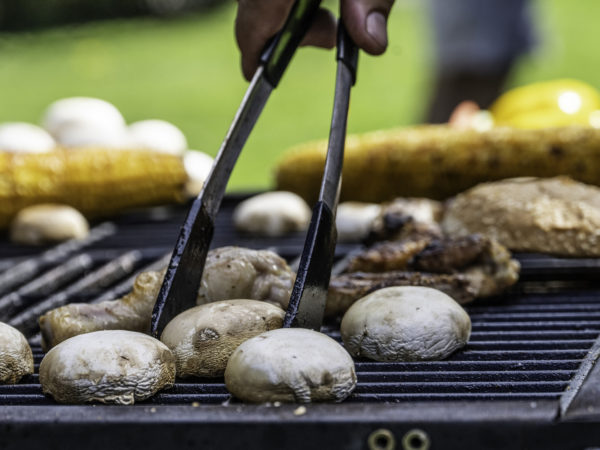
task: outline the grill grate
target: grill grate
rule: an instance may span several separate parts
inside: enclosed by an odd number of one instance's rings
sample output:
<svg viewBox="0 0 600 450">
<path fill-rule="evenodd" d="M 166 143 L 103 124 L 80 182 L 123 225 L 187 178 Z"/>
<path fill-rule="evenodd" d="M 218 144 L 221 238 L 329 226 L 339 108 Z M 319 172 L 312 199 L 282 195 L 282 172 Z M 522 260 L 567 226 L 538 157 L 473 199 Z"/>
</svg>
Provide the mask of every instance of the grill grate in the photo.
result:
<svg viewBox="0 0 600 450">
<path fill-rule="evenodd" d="M 472 320 L 472 335 L 468 346 L 443 362 L 390 362 L 356 361 L 358 386 L 347 402 L 389 402 L 430 400 L 558 400 L 568 385 L 600 333 L 600 287 L 592 278 L 598 264 L 595 260 L 561 260 L 535 255 L 519 255 L 523 265 L 523 281 L 512 292 L 500 298 L 479 302 L 467 308 Z M 37 317 L 48 309 L 72 302 L 95 302 L 113 298 L 128 292 L 137 271 L 165 264 L 185 214 L 185 208 L 159 208 L 127 215 L 112 224 L 108 223 L 96 226 L 91 239 L 77 245 L 63 245 L 40 253 L 0 241 L 0 317 L 23 330 L 31 340 L 37 370 L 43 354 L 36 337 Z M 270 248 L 290 261 L 298 256 L 302 248 L 304 235 L 293 235 L 279 240 L 255 238 L 240 234 L 232 227 L 231 213 L 240 198 L 231 197 L 225 200 L 215 228 L 214 247 L 233 244 L 255 248 Z M 179 380 L 172 389 L 160 393 L 148 400 L 148 404 L 219 404 L 231 401 L 222 379 Z M 37 374 L 25 378 L 17 385 L 0 386 L 0 405 L 53 405 L 53 401 L 42 394 Z M 336 250 L 337 259 L 354 250 L 357 246 L 341 243 Z M 327 324 L 324 331 L 340 342 L 337 324 Z M 554 288 L 543 281 L 561 279 Z"/>
</svg>

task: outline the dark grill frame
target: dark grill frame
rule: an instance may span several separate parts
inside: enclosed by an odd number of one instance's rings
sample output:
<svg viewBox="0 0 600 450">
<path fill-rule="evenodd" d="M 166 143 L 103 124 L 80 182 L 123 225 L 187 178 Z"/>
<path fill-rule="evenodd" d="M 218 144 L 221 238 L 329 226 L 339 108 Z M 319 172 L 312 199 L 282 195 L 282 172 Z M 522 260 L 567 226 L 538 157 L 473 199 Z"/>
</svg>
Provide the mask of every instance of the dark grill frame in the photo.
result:
<svg viewBox="0 0 600 450">
<path fill-rule="evenodd" d="M 410 363 L 356 362 L 359 384 L 353 396 L 340 405 L 306 405 L 307 412 L 298 416 L 297 405 L 244 405 L 230 399 L 222 380 L 179 380 L 174 388 L 135 406 L 60 406 L 42 395 L 36 374 L 13 386 L 0 386 L 0 449 L 38 445 L 66 448 L 67 442 L 88 448 L 161 448 L 171 443 L 185 448 L 205 444 L 241 448 L 294 447 L 368 448 L 368 436 L 382 426 L 396 438 L 397 448 L 408 448 L 401 439 L 413 429 L 423 430 L 434 448 L 583 448 L 600 446 L 599 414 L 600 400 L 590 402 L 590 386 L 595 385 L 600 331 L 600 260 L 590 259 L 555 259 L 540 255 L 519 254 L 523 268 L 522 281 L 504 297 L 475 303 L 467 308 L 474 324 L 469 345 L 445 361 Z M 44 250 L 19 247 L 0 240 L 0 317 L 30 334 L 37 368 L 43 355 L 34 331 L 37 317 L 46 310 L 73 301 L 100 301 L 117 297 L 129 291 L 135 272 L 165 263 L 185 214 L 185 207 L 165 207 L 131 213 L 112 222 L 96 225 L 90 241 L 83 244 L 70 243 Z M 256 248 L 272 248 L 290 261 L 300 254 L 304 236 L 296 235 L 279 240 L 255 238 L 239 234 L 231 226 L 231 211 L 244 196 L 226 197 L 216 225 L 214 247 L 234 244 Z M 338 258 L 356 249 L 355 245 L 339 244 L 336 253 Z M 336 324 L 328 324 L 324 330 L 339 341 Z M 577 394 L 586 391 L 585 402 Z"/>
</svg>

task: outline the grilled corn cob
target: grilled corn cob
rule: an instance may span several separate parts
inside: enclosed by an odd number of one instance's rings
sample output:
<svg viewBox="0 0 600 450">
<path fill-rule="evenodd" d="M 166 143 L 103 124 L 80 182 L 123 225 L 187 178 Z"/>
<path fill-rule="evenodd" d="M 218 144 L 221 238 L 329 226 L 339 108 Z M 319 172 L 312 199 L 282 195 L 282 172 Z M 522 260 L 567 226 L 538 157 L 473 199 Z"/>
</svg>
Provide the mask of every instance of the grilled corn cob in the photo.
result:
<svg viewBox="0 0 600 450">
<path fill-rule="evenodd" d="M 372 132 L 361 135 L 347 136 L 344 162 L 341 200 L 380 202 L 400 196 L 411 196 L 444 199 L 481 182 L 521 176 L 547 177 L 564 174 L 586 183 L 600 185 L 600 130 L 578 126 L 532 130 L 521 130 L 510 128 L 497 128 L 484 132 L 451 129 L 446 126 L 419 126 L 419 127 Z M 277 189 L 295 192 L 311 203 L 317 199 L 324 166 L 327 142 L 321 141 L 301 145 L 289 150 L 280 161 L 276 173 Z"/>
<path fill-rule="evenodd" d="M 59 150 L 41 154 L 24 154 L 0 152 L 0 228 L 6 227 L 17 212 L 27 206 L 39 203 L 62 203 L 70 205 L 89 217 L 107 216 L 133 206 L 141 206 L 173 202 L 182 200 L 182 190 L 187 177 L 180 157 L 141 150 L 81 149 L 73 151 Z"/>
</svg>

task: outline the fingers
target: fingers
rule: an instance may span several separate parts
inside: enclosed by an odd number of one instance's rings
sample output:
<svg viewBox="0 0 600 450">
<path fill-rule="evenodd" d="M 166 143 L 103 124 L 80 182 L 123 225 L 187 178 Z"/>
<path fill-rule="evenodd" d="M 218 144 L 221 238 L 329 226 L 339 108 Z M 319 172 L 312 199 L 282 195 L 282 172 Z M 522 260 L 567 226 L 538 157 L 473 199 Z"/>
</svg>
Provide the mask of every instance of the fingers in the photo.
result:
<svg viewBox="0 0 600 450">
<path fill-rule="evenodd" d="M 395 0 L 341 0 L 341 10 L 342 18 L 350 36 L 359 47 L 368 53 L 376 55 L 384 52 L 388 44 L 387 29 L 387 18 Z"/>
<path fill-rule="evenodd" d="M 241 52 L 242 71 L 246 79 L 250 80 L 258 66 L 261 53 L 269 39 L 275 35 L 283 26 L 293 4 L 295 0 L 239 0 L 235 29 L 237 42 Z M 359 47 L 371 54 L 380 54 L 384 52 L 388 44 L 387 31 L 387 17 L 395 0 L 341 0 L 341 10 L 342 18 L 351 37 Z M 336 20 L 328 10 L 320 9 L 310 29 L 304 39 L 301 45 L 311 45 L 326 48 L 334 48 L 336 39 Z"/>
<path fill-rule="evenodd" d="M 241 53 L 242 72 L 247 80 L 251 79 L 259 63 L 260 56 L 269 39 L 275 35 L 283 26 L 293 4 L 295 0 L 239 0 L 235 29 L 237 42 Z M 336 21 L 332 14 L 324 9 L 320 9 L 317 14 L 310 29 L 301 44 L 328 48 L 334 48 L 336 39 Z"/>
<path fill-rule="evenodd" d="M 328 10 L 321 8 L 317 13 L 309 30 L 301 43 L 303 46 L 307 45 L 330 49 L 334 48 L 336 44 L 336 39 L 337 21 L 334 15 Z"/>
<path fill-rule="evenodd" d="M 261 52 L 267 42 L 283 25 L 295 0 L 239 0 L 235 28 L 237 42 L 241 52 L 241 57 L 242 71 L 246 79 L 250 80 L 254 73 L 258 65 Z"/>
</svg>

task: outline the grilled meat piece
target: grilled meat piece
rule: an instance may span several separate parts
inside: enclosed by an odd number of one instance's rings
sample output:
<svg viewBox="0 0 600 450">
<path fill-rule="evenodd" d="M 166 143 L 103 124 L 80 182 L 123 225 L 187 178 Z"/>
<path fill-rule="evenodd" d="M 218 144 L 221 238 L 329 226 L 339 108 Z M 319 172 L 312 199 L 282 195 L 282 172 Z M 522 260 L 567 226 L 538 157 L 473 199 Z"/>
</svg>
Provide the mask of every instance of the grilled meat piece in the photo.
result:
<svg viewBox="0 0 600 450">
<path fill-rule="evenodd" d="M 510 253 L 494 240 L 482 235 L 475 234 L 456 238 L 404 240 L 400 241 L 388 241 L 376 244 L 363 252 L 354 255 L 349 261 L 345 272 L 382 272 L 390 270 L 411 270 L 438 273 L 453 273 L 475 264 L 506 264 L 510 259 Z"/>
<path fill-rule="evenodd" d="M 421 286 L 435 288 L 445 293 L 461 304 L 471 302 L 477 296 L 479 287 L 479 279 L 474 279 L 463 273 L 449 274 L 440 274 L 405 271 L 390 271 L 388 272 L 376 273 L 354 272 L 332 277 L 329 287 L 325 315 L 331 317 L 343 314 L 355 301 L 374 291 L 387 287 L 396 286 Z"/>
<path fill-rule="evenodd" d="M 202 304 L 220 300 L 237 298 L 269 301 L 285 308 L 290 296 L 295 275 L 284 260 L 273 252 L 262 250 L 254 250 L 238 247 L 225 247 L 209 251 L 196 303 Z M 99 330 L 116 329 L 144 332 L 149 332 L 151 315 L 165 272 L 142 272 L 136 279 L 132 292 L 119 299 L 96 304 L 74 303 L 50 311 L 39 318 L 43 348 L 48 349 L 73 336 Z"/>
<path fill-rule="evenodd" d="M 464 272 L 472 282 L 478 284 L 478 292 L 476 297 L 487 297 L 499 294 L 507 288 L 513 285 L 518 281 L 520 266 L 519 262 L 511 258 L 511 253 L 502 245 L 491 238 L 487 247 L 481 254 L 476 264 L 468 267 Z"/>
<path fill-rule="evenodd" d="M 476 261 L 488 248 L 491 244 L 490 240 L 480 235 L 470 235 L 459 238 L 453 239 L 433 240 L 420 252 L 416 255 L 410 265 L 413 269 L 427 272 L 442 273 L 449 273 L 462 268 Z"/>
<path fill-rule="evenodd" d="M 418 240 L 388 241 L 376 244 L 372 247 L 352 257 L 349 262 L 346 272 L 380 272 L 398 270 L 406 270 L 413 259 L 429 245 L 431 239 L 421 239 Z"/>
<path fill-rule="evenodd" d="M 520 267 L 518 261 L 511 259 L 511 253 L 496 241 L 480 235 L 472 235 L 458 239 L 405 241 L 381 243 L 352 258 L 345 274 L 332 278 L 329 289 L 326 312 L 330 316 L 342 313 L 355 301 L 373 291 L 384 287 L 413 285 L 435 288 L 449 295 L 461 304 L 467 303 L 477 298 L 497 295 L 517 281 Z M 388 271 L 393 266 L 402 270 Z"/>
</svg>

